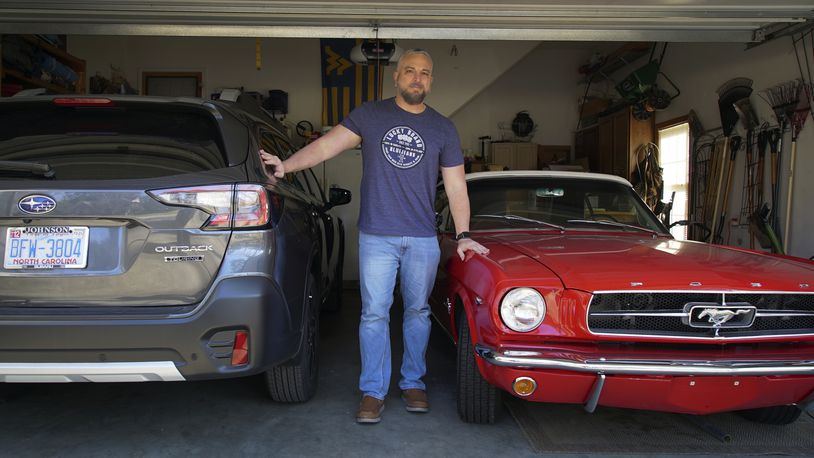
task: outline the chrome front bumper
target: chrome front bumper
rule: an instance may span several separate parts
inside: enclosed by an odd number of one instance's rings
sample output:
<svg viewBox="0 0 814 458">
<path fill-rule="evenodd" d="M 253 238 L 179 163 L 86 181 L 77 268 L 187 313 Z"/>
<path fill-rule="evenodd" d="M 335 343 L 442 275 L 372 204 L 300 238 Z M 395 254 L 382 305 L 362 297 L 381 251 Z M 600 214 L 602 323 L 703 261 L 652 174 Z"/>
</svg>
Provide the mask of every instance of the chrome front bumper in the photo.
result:
<svg viewBox="0 0 814 458">
<path fill-rule="evenodd" d="M 718 360 L 712 361 L 696 360 L 608 359 L 604 358 L 594 359 L 587 359 L 578 354 L 566 355 L 559 349 L 553 357 L 540 352 L 530 351 L 513 351 L 497 352 L 493 349 L 482 345 L 476 345 L 475 352 L 488 363 L 498 366 L 535 369 L 560 370 L 597 374 L 656 375 L 689 376 L 767 376 L 790 375 L 814 375 L 814 360 L 777 361 L 773 360 Z"/>
</svg>

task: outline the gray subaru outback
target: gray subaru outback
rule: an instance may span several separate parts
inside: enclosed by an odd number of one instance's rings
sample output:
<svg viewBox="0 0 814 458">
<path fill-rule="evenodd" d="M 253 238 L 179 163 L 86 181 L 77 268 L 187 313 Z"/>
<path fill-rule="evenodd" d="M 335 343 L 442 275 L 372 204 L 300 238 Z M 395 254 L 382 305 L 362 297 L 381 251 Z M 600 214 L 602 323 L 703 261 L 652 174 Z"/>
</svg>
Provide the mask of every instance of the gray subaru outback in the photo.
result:
<svg viewBox="0 0 814 458">
<path fill-rule="evenodd" d="M 271 398 L 285 402 L 303 402 L 313 397 L 317 385 L 319 316 L 321 308 L 337 308 L 341 295 L 344 233 L 341 222 L 328 211 L 351 200 L 349 191 L 331 188 L 327 197 L 312 171 L 306 170 L 276 180 L 258 158 L 260 147 L 286 159 L 294 150 L 281 125 L 263 113 L 257 104 L 131 96 L 42 96 L 0 99 L 0 382 L 116 382 L 200 380 L 264 374 Z"/>
</svg>

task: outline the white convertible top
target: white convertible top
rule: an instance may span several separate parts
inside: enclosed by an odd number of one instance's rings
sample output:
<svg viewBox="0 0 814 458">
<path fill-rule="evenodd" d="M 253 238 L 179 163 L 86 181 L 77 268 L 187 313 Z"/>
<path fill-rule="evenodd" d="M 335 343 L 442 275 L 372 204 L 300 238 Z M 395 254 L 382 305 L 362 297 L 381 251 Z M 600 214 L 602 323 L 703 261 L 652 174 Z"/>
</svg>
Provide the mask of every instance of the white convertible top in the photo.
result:
<svg viewBox="0 0 814 458">
<path fill-rule="evenodd" d="M 621 177 L 613 175 L 597 173 L 564 171 L 536 170 L 511 170 L 507 171 L 493 171 L 470 173 L 465 176 L 467 181 L 471 181 L 488 178 L 531 178 L 535 177 L 542 178 L 546 177 L 557 178 L 569 178 L 599 180 L 615 181 L 623 184 L 627 186 L 632 186 L 629 181 Z"/>
</svg>

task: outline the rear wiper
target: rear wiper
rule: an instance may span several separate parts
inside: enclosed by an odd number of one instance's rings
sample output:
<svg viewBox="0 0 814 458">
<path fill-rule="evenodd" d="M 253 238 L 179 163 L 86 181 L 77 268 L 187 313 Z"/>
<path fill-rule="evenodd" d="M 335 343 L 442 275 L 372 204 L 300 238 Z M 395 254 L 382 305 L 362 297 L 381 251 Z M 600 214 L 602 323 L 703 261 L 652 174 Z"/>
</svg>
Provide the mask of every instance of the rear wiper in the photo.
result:
<svg viewBox="0 0 814 458">
<path fill-rule="evenodd" d="M 655 238 L 661 234 L 654 230 L 634 225 L 627 224 L 615 222 L 600 220 L 570 219 L 572 220 L 567 220 L 567 223 L 576 223 L 593 224 L 602 225 L 620 228 L 624 228 L 636 230 L 646 232 L 651 234 Z"/>
<path fill-rule="evenodd" d="M 555 228 L 562 232 L 566 229 L 562 226 L 547 222 L 523 217 L 515 215 L 496 215 L 482 214 L 478 214 L 471 217 L 476 218 L 489 218 L 502 219 L 514 221 L 519 221 L 533 223 L 538 225 L 542 225 Z"/>
<path fill-rule="evenodd" d="M 45 163 L 14 161 L 0 161 L 0 171 L 12 171 L 27 172 L 34 175 L 39 175 L 50 179 L 55 177 L 55 172 L 49 164 Z"/>
</svg>

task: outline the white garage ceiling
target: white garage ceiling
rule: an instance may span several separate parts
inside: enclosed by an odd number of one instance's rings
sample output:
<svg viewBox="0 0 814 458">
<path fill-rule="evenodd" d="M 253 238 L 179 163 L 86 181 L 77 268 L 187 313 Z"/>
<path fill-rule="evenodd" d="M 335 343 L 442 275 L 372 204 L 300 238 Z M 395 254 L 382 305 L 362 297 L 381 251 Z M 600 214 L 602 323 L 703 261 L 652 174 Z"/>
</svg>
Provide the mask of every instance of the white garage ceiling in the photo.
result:
<svg viewBox="0 0 814 458">
<path fill-rule="evenodd" d="M 810 0 L 676 0 L 666 1 L 644 0 L 512 0 L 502 3 L 475 0 L 417 1 L 365 0 L 351 1 L 313 0 L 285 1 L 245 0 L 165 0 L 160 2 L 131 0 L 39 1 L 18 1 L 0 0 L 0 33 L 51 33 L 109 35 L 296 37 L 366 37 L 399 38 L 590 41 L 609 40 L 755 42 L 808 28 L 814 21 L 814 3 Z"/>
</svg>

